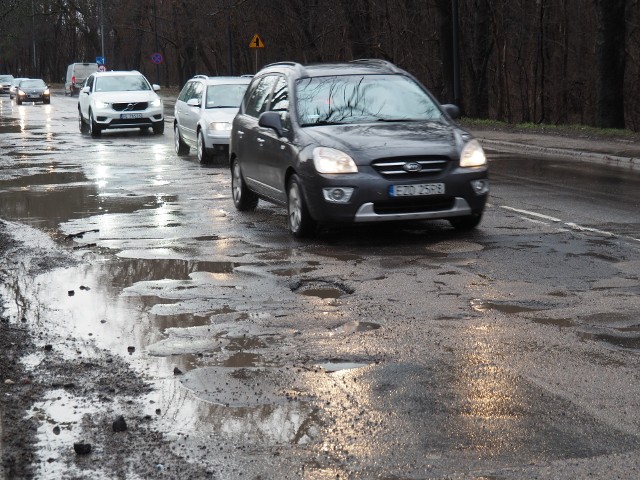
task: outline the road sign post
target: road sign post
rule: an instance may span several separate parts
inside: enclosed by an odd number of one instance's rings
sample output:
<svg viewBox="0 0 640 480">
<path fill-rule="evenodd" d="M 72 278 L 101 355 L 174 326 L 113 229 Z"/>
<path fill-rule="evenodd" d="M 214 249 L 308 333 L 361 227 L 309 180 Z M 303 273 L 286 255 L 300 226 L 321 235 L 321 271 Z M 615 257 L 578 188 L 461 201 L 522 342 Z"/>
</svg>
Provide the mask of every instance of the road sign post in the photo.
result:
<svg viewBox="0 0 640 480">
<path fill-rule="evenodd" d="M 258 50 L 261 49 L 265 48 L 265 44 L 264 43 L 258 34 L 256 33 L 253 37 L 249 45 L 249 47 L 255 50 L 255 71 L 257 74 L 258 68 Z"/>
</svg>

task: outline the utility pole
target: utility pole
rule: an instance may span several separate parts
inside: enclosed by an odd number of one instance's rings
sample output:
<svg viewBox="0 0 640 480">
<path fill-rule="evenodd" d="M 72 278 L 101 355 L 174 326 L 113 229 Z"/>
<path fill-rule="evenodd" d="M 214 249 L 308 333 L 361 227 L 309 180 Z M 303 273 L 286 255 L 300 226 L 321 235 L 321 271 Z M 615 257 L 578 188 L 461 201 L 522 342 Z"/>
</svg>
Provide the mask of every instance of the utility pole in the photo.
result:
<svg viewBox="0 0 640 480">
<path fill-rule="evenodd" d="M 460 83 L 459 60 L 459 51 L 458 53 L 459 45 L 459 28 L 458 5 L 458 0 L 452 0 L 452 15 L 453 47 L 453 71 L 454 93 L 454 104 L 461 108 L 460 101 L 461 103 L 460 94 Z"/>
<path fill-rule="evenodd" d="M 35 29 L 35 11 L 34 0 L 32 0 L 32 35 L 33 57 L 33 67 L 34 77 L 37 77 L 37 69 L 36 52 Z"/>
<path fill-rule="evenodd" d="M 157 7 L 156 0 L 154 0 L 153 4 L 154 18 L 155 41 L 155 53 L 159 53 L 158 35 L 157 20 Z M 160 86 L 160 64 L 156 62 L 156 83 Z"/>
<path fill-rule="evenodd" d="M 104 44 L 104 21 L 103 16 L 104 18 L 103 9 L 103 0 L 100 0 L 100 25 L 101 47 L 101 57 L 105 59 Z"/>
</svg>

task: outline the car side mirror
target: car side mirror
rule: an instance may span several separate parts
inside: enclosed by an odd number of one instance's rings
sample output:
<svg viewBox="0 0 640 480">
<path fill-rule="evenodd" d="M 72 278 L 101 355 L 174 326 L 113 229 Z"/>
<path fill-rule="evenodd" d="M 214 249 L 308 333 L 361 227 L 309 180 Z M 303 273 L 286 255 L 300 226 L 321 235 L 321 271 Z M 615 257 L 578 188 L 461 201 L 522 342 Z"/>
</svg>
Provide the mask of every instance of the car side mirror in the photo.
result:
<svg viewBox="0 0 640 480">
<path fill-rule="evenodd" d="M 450 118 L 455 120 L 456 119 L 460 118 L 460 110 L 458 106 L 451 104 L 445 104 L 441 106 L 445 112 Z"/>
<path fill-rule="evenodd" d="M 158 91 L 161 89 L 160 85 L 156 84 L 153 84 L 152 86 L 153 90 L 157 92 Z"/>
<path fill-rule="evenodd" d="M 258 125 L 265 128 L 269 128 L 275 130 L 279 137 L 283 137 L 284 135 L 282 123 L 281 118 L 279 114 L 275 112 L 263 112 L 259 117 L 258 121 Z"/>
<path fill-rule="evenodd" d="M 192 98 L 187 101 L 187 105 L 193 107 L 198 107 L 200 106 L 200 102 L 199 99 L 195 98 Z"/>
<path fill-rule="evenodd" d="M 83 92 L 81 93 L 89 94 L 90 92 L 90 87 L 88 86 L 84 86 L 86 87 L 83 87 L 81 91 Z"/>
</svg>

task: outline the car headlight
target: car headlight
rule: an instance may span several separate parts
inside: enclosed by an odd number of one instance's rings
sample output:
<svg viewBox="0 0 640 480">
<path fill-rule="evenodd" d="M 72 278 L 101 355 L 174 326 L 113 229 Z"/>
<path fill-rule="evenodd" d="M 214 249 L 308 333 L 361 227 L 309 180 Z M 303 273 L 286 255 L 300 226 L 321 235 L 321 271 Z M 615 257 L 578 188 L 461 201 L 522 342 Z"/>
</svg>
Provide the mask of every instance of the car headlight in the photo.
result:
<svg viewBox="0 0 640 480">
<path fill-rule="evenodd" d="M 353 159 L 348 154 L 336 149 L 325 147 L 316 147 L 313 151 L 313 159 L 316 170 L 320 173 L 329 174 L 357 173 L 358 169 Z"/>
<path fill-rule="evenodd" d="M 45 95 L 50 95 L 50 93 L 49 89 L 47 89 L 42 93 Z"/>
<path fill-rule="evenodd" d="M 151 107 L 159 107 L 163 104 L 162 103 L 161 99 L 157 98 L 157 99 L 151 101 L 149 104 Z"/>
<path fill-rule="evenodd" d="M 209 124 L 209 128 L 210 130 L 218 132 L 229 131 L 231 130 L 231 123 L 227 122 L 213 122 Z"/>
<path fill-rule="evenodd" d="M 95 101 L 95 108 L 98 109 L 105 109 L 109 107 L 109 103 L 100 101 Z"/>
<path fill-rule="evenodd" d="M 479 142 L 475 139 L 468 142 L 464 147 L 460 156 L 460 167 L 478 167 L 483 166 L 487 164 L 486 156 Z"/>
<path fill-rule="evenodd" d="M 17 90 L 19 91 L 17 92 L 19 96 L 24 96 L 27 94 L 23 91 L 21 90 Z"/>
</svg>

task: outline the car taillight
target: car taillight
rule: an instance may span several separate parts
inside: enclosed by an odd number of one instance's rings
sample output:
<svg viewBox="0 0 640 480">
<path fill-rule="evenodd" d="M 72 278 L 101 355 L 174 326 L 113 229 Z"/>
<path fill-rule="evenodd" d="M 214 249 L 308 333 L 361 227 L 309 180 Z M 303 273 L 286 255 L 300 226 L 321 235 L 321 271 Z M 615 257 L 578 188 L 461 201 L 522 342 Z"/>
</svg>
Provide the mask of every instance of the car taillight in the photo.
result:
<svg viewBox="0 0 640 480">
<path fill-rule="evenodd" d="M 72 76 L 71 83 L 74 84 L 76 83 L 76 79 L 75 76 Z"/>
</svg>

